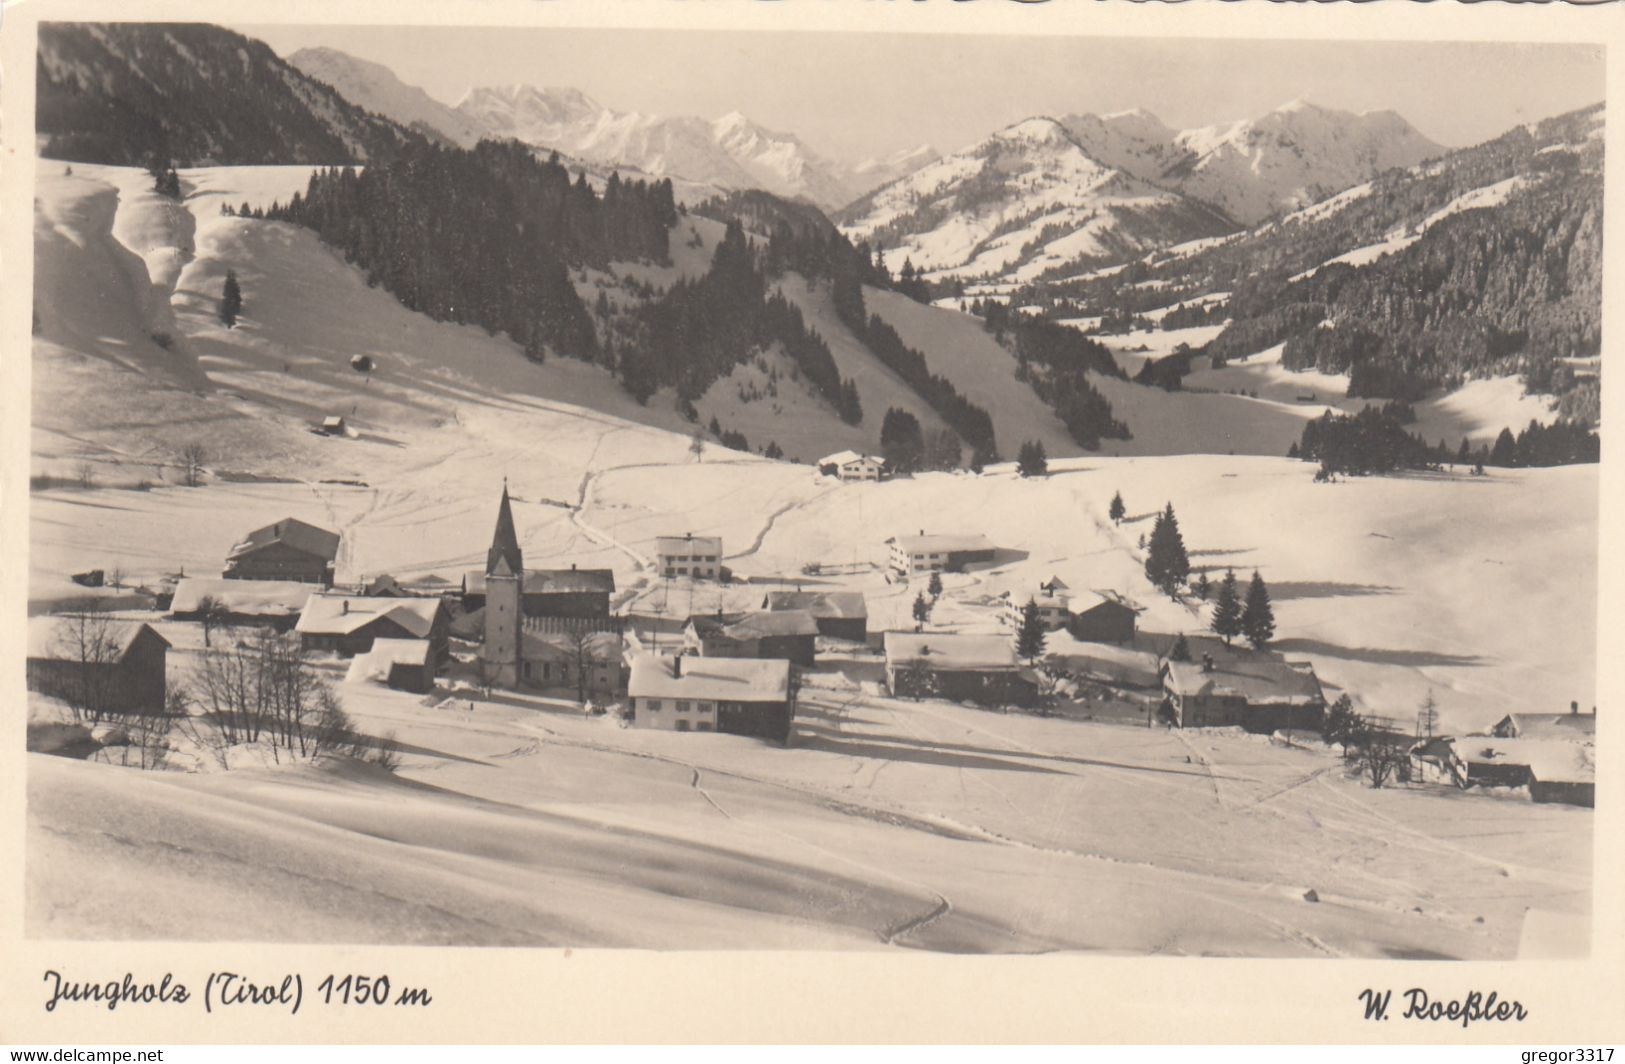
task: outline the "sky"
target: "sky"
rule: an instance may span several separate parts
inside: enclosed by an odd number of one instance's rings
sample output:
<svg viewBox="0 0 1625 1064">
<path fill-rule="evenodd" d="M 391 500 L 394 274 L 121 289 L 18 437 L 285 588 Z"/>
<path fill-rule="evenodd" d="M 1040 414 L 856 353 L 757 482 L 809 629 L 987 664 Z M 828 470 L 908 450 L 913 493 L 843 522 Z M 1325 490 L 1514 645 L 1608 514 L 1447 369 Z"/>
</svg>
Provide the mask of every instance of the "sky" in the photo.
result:
<svg viewBox="0 0 1625 1064">
<path fill-rule="evenodd" d="M 1250 119 L 1297 98 L 1340 110 L 1397 110 L 1425 135 L 1449 148 L 1478 143 L 1517 125 L 1600 101 L 1604 96 L 1603 48 L 1591 45 L 1480 43 L 1219 40 L 643 30 L 236 25 L 284 56 L 304 46 L 326 45 L 384 65 L 443 102 L 455 104 L 470 87 L 517 83 L 578 88 L 613 110 L 712 117 L 738 110 L 769 129 L 794 133 L 816 150 L 850 161 L 927 143 L 946 153 L 1028 116 L 1146 109 L 1177 129 Z"/>
</svg>

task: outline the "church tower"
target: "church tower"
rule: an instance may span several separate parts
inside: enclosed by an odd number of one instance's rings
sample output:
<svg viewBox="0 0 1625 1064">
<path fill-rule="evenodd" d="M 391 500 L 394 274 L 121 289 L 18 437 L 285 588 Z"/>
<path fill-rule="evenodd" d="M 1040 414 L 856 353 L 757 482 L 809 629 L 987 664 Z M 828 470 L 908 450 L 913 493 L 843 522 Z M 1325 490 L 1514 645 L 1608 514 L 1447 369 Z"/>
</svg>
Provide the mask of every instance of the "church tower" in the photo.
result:
<svg viewBox="0 0 1625 1064">
<path fill-rule="evenodd" d="M 522 672 L 522 557 L 518 543 L 505 482 L 496 529 L 488 557 L 484 614 L 484 634 L 481 653 L 487 679 L 494 687 L 517 688 Z"/>
</svg>

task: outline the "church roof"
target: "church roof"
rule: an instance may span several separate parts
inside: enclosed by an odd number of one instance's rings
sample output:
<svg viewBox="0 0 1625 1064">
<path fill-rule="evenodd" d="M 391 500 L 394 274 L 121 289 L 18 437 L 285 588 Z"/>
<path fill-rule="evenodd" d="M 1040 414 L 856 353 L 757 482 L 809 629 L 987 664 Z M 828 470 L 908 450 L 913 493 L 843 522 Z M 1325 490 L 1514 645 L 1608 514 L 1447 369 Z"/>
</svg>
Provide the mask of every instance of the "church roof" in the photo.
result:
<svg viewBox="0 0 1625 1064">
<path fill-rule="evenodd" d="M 519 546 L 506 482 L 504 482 L 492 543 L 488 553 L 486 573 L 495 572 L 499 559 L 505 560 L 510 573 L 518 574 L 524 571 L 521 550 Z"/>
</svg>

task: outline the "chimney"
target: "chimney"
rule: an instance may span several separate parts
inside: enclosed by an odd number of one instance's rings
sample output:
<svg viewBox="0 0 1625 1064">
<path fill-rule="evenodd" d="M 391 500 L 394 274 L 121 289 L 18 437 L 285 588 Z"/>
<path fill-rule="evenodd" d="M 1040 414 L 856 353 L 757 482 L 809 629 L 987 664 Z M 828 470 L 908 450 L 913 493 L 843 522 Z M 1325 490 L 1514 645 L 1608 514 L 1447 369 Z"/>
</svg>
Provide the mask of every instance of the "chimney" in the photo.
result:
<svg viewBox="0 0 1625 1064">
<path fill-rule="evenodd" d="M 1212 655 L 1204 652 L 1202 662 L 1202 671 L 1205 673 L 1211 673 L 1214 668 L 1214 663 Z"/>
<path fill-rule="evenodd" d="M 347 599 L 341 601 L 341 615 L 348 615 L 349 603 Z"/>
<path fill-rule="evenodd" d="M 672 674 L 674 678 L 682 678 L 682 669 L 681 660 L 683 655 L 680 653 L 673 657 L 672 668 Z"/>
<path fill-rule="evenodd" d="M 1571 715 L 1578 715 L 1579 711 L 1577 701 L 1571 701 Z"/>
<path fill-rule="evenodd" d="M 577 569 L 577 565 L 574 561 L 571 564 L 571 570 L 574 571 Z"/>
<path fill-rule="evenodd" d="M 925 534 L 923 528 L 919 530 L 919 535 L 923 537 Z"/>
</svg>

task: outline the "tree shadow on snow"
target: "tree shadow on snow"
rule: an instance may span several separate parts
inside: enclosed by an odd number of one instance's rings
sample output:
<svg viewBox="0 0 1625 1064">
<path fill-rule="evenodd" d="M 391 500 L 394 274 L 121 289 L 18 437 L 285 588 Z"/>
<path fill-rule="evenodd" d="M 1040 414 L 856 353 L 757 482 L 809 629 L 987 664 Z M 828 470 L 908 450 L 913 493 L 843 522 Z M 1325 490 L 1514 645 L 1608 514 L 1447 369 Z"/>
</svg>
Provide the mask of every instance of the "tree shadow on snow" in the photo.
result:
<svg viewBox="0 0 1625 1064">
<path fill-rule="evenodd" d="M 1381 664 L 1414 667 L 1445 666 L 1475 666 L 1484 663 L 1482 656 L 1455 654 L 1422 650 L 1365 647 L 1349 648 L 1314 639 L 1302 638 L 1287 638 L 1273 641 L 1269 647 L 1275 651 Z"/>
<path fill-rule="evenodd" d="M 1390 585 L 1349 583 L 1332 581 L 1279 581 L 1268 584 L 1270 598 L 1275 601 L 1392 594 L 1400 589 Z"/>
</svg>

